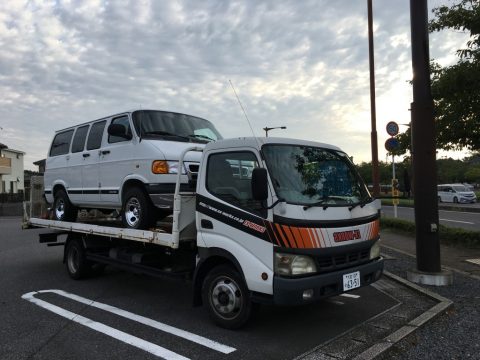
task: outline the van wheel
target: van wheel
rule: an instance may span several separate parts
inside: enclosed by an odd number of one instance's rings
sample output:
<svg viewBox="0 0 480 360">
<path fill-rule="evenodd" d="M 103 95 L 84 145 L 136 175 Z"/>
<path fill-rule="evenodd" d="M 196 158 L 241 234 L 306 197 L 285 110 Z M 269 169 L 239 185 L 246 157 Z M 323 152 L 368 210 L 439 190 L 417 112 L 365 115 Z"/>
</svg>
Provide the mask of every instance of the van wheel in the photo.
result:
<svg viewBox="0 0 480 360">
<path fill-rule="evenodd" d="M 453 200 L 454 203 L 458 203 L 458 198 L 456 197 L 454 197 Z"/>
<path fill-rule="evenodd" d="M 221 327 L 229 329 L 236 329 L 242 326 L 249 320 L 252 310 L 252 304 L 250 298 L 248 289 L 243 279 L 231 266 L 225 265 L 221 265 L 212 269 L 203 282 L 202 291 L 203 302 L 207 307 L 211 318 L 215 323 Z"/>
<path fill-rule="evenodd" d="M 61 190 L 56 191 L 54 197 L 54 204 L 53 208 L 54 212 L 54 219 L 60 221 L 75 221 L 77 217 L 77 209 L 70 201 L 66 192 L 62 188 Z"/>
<path fill-rule="evenodd" d="M 442 199 L 439 195 L 438 200 L 440 204 L 442 201 Z"/>
<path fill-rule="evenodd" d="M 128 189 L 125 195 L 122 210 L 122 221 L 125 227 L 136 229 L 147 229 L 153 224 L 153 219 L 154 209 L 148 197 L 142 189 L 137 188 Z"/>
<path fill-rule="evenodd" d="M 85 249 L 81 240 L 77 239 L 69 240 L 65 249 L 65 259 L 68 275 L 73 279 L 77 280 L 81 279 L 85 277 L 90 273 L 91 267 L 91 263 L 86 260 L 85 255 Z"/>
</svg>

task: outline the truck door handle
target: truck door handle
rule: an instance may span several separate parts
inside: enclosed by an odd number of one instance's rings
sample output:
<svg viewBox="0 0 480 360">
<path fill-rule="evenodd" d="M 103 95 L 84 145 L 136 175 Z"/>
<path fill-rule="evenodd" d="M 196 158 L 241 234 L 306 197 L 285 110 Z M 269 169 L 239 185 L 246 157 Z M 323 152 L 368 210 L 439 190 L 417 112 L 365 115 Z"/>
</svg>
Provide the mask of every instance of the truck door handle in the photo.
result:
<svg viewBox="0 0 480 360">
<path fill-rule="evenodd" d="M 202 219 L 201 222 L 201 227 L 207 229 L 213 229 L 213 224 L 212 222 L 208 220 Z"/>
<path fill-rule="evenodd" d="M 105 155 L 110 153 L 110 150 L 104 150 L 100 152 L 102 153 L 100 154 Z"/>
<path fill-rule="evenodd" d="M 82 156 L 85 158 L 89 157 L 91 155 L 88 153 L 84 153 Z"/>
</svg>

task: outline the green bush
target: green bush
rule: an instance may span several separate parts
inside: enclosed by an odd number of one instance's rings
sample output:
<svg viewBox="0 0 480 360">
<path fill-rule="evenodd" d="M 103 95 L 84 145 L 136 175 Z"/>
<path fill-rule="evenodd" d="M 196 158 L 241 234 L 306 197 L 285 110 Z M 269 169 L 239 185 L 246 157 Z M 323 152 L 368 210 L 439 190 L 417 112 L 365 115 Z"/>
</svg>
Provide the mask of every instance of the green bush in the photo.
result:
<svg viewBox="0 0 480 360">
<path fill-rule="evenodd" d="M 480 231 L 472 231 L 459 228 L 445 227 L 447 226 L 440 225 L 439 232 L 439 236 L 441 243 L 456 246 L 461 246 L 479 248 L 480 246 Z M 387 228 L 395 232 L 415 236 L 415 223 L 405 220 L 390 218 L 381 218 L 380 222 L 381 228 Z"/>
</svg>

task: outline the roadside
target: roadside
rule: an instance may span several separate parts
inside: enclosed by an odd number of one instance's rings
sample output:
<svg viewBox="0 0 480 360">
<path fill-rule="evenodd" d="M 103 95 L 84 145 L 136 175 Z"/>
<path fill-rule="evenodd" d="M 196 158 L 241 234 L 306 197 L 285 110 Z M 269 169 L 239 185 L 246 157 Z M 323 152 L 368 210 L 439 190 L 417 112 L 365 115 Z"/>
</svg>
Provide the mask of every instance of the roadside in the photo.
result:
<svg viewBox="0 0 480 360">
<path fill-rule="evenodd" d="M 480 249 L 448 246 L 441 244 L 441 261 L 444 268 L 453 271 L 454 281 L 453 285 L 444 287 L 424 286 L 423 287 L 453 301 L 453 307 L 404 338 L 391 347 L 389 351 L 381 355 L 378 359 L 422 359 L 428 358 L 437 359 L 480 359 L 480 334 L 478 330 L 478 322 L 480 318 L 480 266 L 465 261 L 471 259 L 480 259 Z M 415 246 L 415 239 L 410 236 L 396 234 L 384 229 L 381 234 L 382 240 L 382 252 L 386 259 L 386 270 L 406 279 L 406 270 L 416 269 Z"/>
<path fill-rule="evenodd" d="M 439 210 L 446 210 L 464 212 L 472 212 L 476 213 L 480 212 L 480 201 L 475 203 L 468 204 L 454 203 L 438 203 Z M 414 204 L 413 199 L 399 198 L 397 206 L 402 207 L 408 207 L 413 208 Z M 382 205 L 391 206 L 393 205 L 393 201 L 390 197 L 389 199 L 384 198 L 380 200 L 382 201 Z"/>
</svg>

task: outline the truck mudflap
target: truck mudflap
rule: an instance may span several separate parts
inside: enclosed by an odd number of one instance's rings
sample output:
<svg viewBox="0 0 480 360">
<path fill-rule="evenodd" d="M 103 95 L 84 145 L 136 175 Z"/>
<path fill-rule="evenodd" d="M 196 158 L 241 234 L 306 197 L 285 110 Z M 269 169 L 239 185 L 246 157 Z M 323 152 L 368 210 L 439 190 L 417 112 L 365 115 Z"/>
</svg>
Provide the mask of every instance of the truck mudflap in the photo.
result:
<svg viewBox="0 0 480 360">
<path fill-rule="evenodd" d="M 384 265 L 384 261 L 381 257 L 365 264 L 344 269 L 337 271 L 299 278 L 288 278 L 275 276 L 273 282 L 273 302 L 277 305 L 301 305 L 314 302 L 321 299 L 337 295 L 345 292 L 344 287 L 344 275 L 351 274 L 359 272 L 360 284 L 356 288 L 366 286 L 378 280 L 382 276 Z"/>
</svg>

